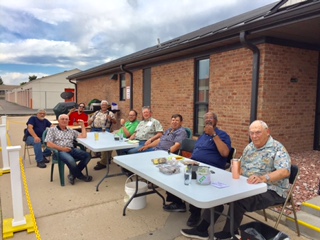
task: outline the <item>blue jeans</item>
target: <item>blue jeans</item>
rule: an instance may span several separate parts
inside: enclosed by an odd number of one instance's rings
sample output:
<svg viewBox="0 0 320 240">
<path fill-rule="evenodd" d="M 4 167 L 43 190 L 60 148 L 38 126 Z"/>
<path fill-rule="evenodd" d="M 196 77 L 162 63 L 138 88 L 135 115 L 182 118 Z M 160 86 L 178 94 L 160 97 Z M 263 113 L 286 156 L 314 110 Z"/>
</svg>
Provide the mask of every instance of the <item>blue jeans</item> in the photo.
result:
<svg viewBox="0 0 320 240">
<path fill-rule="evenodd" d="M 77 148 L 71 148 L 73 149 L 69 152 L 59 152 L 59 157 L 61 161 L 65 163 L 68 167 L 70 171 L 70 172 L 74 177 L 79 178 L 83 177 L 82 171 L 87 165 L 91 158 L 90 154 L 89 153 Z M 80 161 L 79 162 L 77 165 L 76 161 Z"/>
<path fill-rule="evenodd" d="M 51 151 L 46 148 L 42 153 L 42 142 L 36 143 L 34 142 L 34 138 L 32 136 L 28 136 L 26 140 L 26 144 L 29 145 L 33 146 L 35 155 L 35 159 L 37 163 L 42 162 L 44 157 L 47 157 L 51 155 Z"/>
<path fill-rule="evenodd" d="M 139 153 L 140 148 L 142 148 L 146 142 L 146 140 L 140 140 L 139 142 L 139 146 L 134 148 L 124 149 L 123 148 L 123 152 L 119 152 L 122 153 L 119 155 L 128 154 Z M 149 148 L 148 150 L 142 151 L 145 152 L 149 152 L 154 151 L 154 148 Z M 118 151 L 117 152 L 118 154 Z"/>
</svg>

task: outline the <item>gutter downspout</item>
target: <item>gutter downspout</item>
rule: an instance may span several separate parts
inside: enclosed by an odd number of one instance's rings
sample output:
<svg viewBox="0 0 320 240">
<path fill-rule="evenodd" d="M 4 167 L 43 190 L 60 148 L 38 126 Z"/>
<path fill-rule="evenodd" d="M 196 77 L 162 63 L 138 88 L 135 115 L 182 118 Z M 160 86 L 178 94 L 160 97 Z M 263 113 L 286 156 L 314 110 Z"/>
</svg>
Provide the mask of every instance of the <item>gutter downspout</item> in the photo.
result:
<svg viewBox="0 0 320 240">
<path fill-rule="evenodd" d="M 240 41 L 242 45 L 246 48 L 250 49 L 253 53 L 253 67 L 252 80 L 251 101 L 250 119 L 250 123 L 257 119 L 258 98 L 259 79 L 260 61 L 260 51 L 257 46 L 246 40 L 246 34 L 244 31 L 240 32 Z"/>
<path fill-rule="evenodd" d="M 133 73 L 125 68 L 124 65 L 120 65 L 121 72 L 122 71 L 130 74 L 130 110 L 133 109 Z"/>
<path fill-rule="evenodd" d="M 78 94 L 77 89 L 77 83 L 73 82 L 69 79 L 69 81 L 70 83 L 75 85 L 75 91 L 76 95 L 75 98 L 76 102 L 75 100 L 76 104 L 78 100 L 77 97 Z"/>
</svg>

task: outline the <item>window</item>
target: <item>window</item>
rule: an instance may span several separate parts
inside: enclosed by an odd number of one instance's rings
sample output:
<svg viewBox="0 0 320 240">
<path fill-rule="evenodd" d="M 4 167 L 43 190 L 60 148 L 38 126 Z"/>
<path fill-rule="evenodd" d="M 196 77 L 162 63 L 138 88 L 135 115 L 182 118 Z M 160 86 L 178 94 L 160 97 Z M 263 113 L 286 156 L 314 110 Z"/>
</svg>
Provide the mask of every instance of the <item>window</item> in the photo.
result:
<svg viewBox="0 0 320 240">
<path fill-rule="evenodd" d="M 195 69 L 196 67 L 195 84 L 195 119 L 194 134 L 197 135 L 201 135 L 203 132 L 204 125 L 204 121 L 203 117 L 206 112 L 208 111 L 209 95 L 209 79 L 210 65 L 210 61 L 207 57 L 206 59 L 202 59 L 196 60 Z"/>
<path fill-rule="evenodd" d="M 147 68 L 143 70 L 143 106 L 151 106 L 151 87 L 152 81 L 151 83 L 152 78 L 151 73 L 151 68 Z"/>
<path fill-rule="evenodd" d="M 126 99 L 126 84 L 125 73 L 121 73 L 123 74 L 120 74 L 120 101 L 125 101 Z"/>
</svg>

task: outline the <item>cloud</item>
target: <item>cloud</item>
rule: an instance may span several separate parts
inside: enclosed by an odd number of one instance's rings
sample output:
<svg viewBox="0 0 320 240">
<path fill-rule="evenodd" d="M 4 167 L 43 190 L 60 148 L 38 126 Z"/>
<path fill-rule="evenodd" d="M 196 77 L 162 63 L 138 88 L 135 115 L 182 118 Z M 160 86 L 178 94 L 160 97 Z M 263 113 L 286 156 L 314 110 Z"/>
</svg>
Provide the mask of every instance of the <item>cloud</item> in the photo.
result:
<svg viewBox="0 0 320 240">
<path fill-rule="evenodd" d="M 7 73 L 1 74 L 1 76 L 5 85 L 20 85 L 20 83 L 25 82 L 29 82 L 29 76 L 33 76 L 34 75 L 38 77 L 39 78 L 43 77 L 48 76 L 48 74 L 42 73 L 34 73 L 36 72 L 29 73 L 11 72 L 9 73 Z"/>
<path fill-rule="evenodd" d="M 60 0 L 52 1 L 30 0 L 17 0 L 13 1 L 0 1 L 0 14 L 3 18 L 0 22 L 0 64 L 17 64 L 17 69 L 23 65 L 38 67 L 38 72 L 49 66 L 56 69 L 71 69 L 78 68 L 84 70 L 149 47 L 157 44 L 157 39 L 163 42 L 214 23 L 276 1 L 268 0 L 214 0 L 160 0 L 147 1 L 143 0 L 93 0 L 89 2 L 85 0 L 71 1 Z M 16 79 L 16 71 L 14 71 L 11 78 Z"/>
</svg>

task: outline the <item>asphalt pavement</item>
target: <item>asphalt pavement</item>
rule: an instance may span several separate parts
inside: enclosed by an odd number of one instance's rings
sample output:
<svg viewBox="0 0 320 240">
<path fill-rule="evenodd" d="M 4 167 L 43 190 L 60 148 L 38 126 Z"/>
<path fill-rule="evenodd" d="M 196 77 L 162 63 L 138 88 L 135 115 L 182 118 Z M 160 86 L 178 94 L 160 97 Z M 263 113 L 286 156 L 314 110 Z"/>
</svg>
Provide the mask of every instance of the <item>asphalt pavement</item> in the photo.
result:
<svg viewBox="0 0 320 240">
<path fill-rule="evenodd" d="M 32 115 L 36 113 L 38 109 L 30 109 L 30 108 L 19 105 L 18 104 L 9 102 L 3 99 L 0 99 L 0 116 L 4 115 L 11 116 L 21 116 Z M 48 115 L 50 114 L 54 114 L 53 110 L 51 109 L 46 109 Z"/>
</svg>

